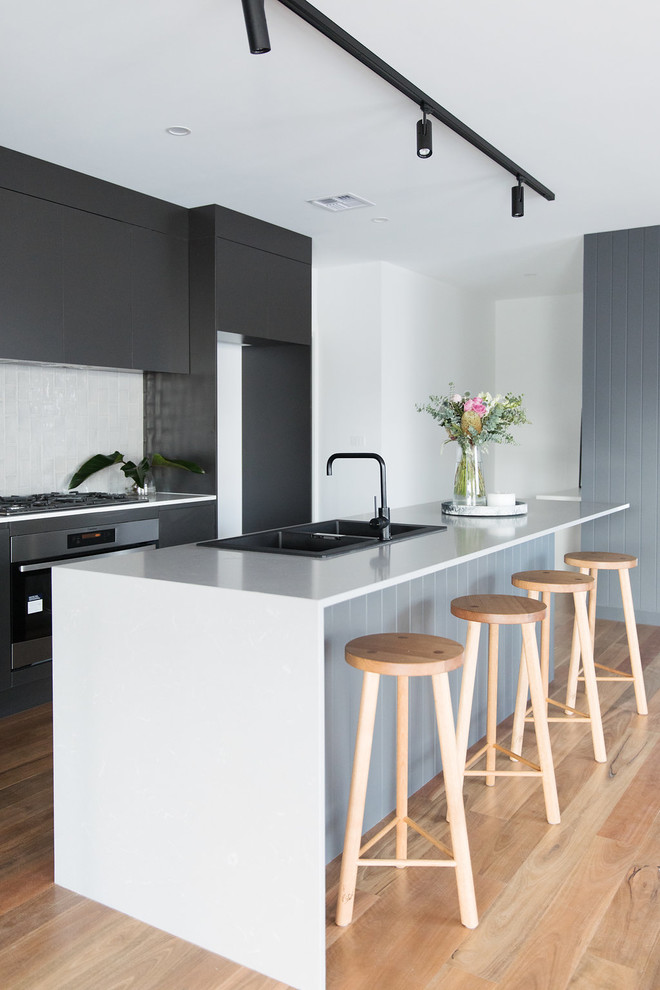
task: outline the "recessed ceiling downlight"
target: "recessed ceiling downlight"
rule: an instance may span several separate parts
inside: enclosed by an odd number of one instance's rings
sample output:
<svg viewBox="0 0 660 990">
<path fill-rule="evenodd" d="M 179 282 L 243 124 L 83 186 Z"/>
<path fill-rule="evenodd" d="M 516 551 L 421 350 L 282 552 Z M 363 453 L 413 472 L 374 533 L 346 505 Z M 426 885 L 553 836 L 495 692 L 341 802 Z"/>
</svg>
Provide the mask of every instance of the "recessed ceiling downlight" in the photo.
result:
<svg viewBox="0 0 660 990">
<path fill-rule="evenodd" d="M 375 205 L 374 203 L 353 194 L 348 193 L 333 196 L 315 199 L 307 201 L 311 204 L 322 208 L 332 212 L 341 212 L 358 208 Z"/>
<path fill-rule="evenodd" d="M 166 132 L 173 136 L 179 136 L 181 137 L 190 135 L 191 129 L 185 126 L 181 125 L 177 125 L 166 128 Z"/>
</svg>

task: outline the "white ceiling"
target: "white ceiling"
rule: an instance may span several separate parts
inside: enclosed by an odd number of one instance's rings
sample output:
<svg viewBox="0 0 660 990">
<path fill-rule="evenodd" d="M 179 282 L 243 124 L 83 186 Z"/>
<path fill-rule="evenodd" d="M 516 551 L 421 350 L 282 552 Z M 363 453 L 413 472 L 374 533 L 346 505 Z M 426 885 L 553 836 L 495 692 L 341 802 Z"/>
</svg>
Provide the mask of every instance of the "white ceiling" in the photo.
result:
<svg viewBox="0 0 660 990">
<path fill-rule="evenodd" d="M 433 158 L 421 161 L 414 152 L 418 108 L 275 0 L 265 0 L 272 52 L 251 57 L 239 0 L 0 0 L 0 144 L 188 207 L 217 203 L 312 236 L 316 262 L 330 264 L 381 259 L 501 298 L 579 291 L 581 284 L 581 234 L 660 223 L 658 96 L 660 92 L 660 7 L 655 0 L 373 0 L 317 0 L 320 10 L 556 193 L 552 204 L 528 189 L 524 219 L 510 218 L 511 176 L 434 120 Z M 308 204 L 309 199 L 348 192 L 372 201 L 375 206 L 333 215 Z M 187 138 L 170 137 L 165 128 L 183 124 L 193 129 Z M 371 223 L 372 217 L 388 217 L 389 223 Z"/>
</svg>

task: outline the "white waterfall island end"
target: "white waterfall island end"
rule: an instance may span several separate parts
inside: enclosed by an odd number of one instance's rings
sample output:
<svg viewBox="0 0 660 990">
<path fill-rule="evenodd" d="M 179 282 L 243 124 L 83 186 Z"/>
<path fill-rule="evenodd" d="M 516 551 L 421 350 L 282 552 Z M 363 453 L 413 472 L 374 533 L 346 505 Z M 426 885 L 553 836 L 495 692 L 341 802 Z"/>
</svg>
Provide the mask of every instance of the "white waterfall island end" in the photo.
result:
<svg viewBox="0 0 660 990">
<path fill-rule="evenodd" d="M 342 661 L 346 640 L 367 632 L 411 630 L 464 639 L 464 629 L 448 614 L 451 597 L 472 592 L 511 593 L 510 576 L 516 570 L 554 566 L 554 533 L 624 509 L 627 505 L 530 500 L 527 516 L 472 519 L 442 516 L 440 502 L 393 511 L 393 521 L 447 526 L 447 531 L 321 560 L 273 554 L 217 550 L 190 545 L 72 564 L 53 568 L 55 849 L 55 882 L 301 990 L 322 990 L 325 984 L 325 865 L 341 848 L 360 688 L 360 675 Z M 411 741 L 411 790 L 416 790 L 440 770 L 430 697 L 421 690 L 411 703 L 420 738 Z M 374 778 L 392 779 L 392 787 L 369 788 L 365 830 L 393 809 L 392 743 L 385 715 L 374 743 Z M 503 696 L 513 710 L 515 664 L 502 664 Z M 483 710 L 476 706 L 470 743 L 483 734 Z"/>
</svg>

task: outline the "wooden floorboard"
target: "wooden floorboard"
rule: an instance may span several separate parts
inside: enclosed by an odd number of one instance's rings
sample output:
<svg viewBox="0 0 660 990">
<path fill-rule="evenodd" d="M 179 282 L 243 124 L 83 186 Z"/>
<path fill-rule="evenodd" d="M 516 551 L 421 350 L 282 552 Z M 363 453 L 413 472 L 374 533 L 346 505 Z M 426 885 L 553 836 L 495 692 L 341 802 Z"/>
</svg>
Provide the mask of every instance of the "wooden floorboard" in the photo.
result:
<svg viewBox="0 0 660 990">
<path fill-rule="evenodd" d="M 541 787 L 534 781 L 501 779 L 490 789 L 478 777 L 465 780 L 465 800 L 480 923 L 472 932 L 460 926 L 454 876 L 451 870 L 360 869 L 353 924 L 341 929 L 333 924 L 339 860 L 327 868 L 327 982 L 329 990 L 559 990 L 658 990 L 660 983 L 660 628 L 638 627 L 649 705 L 648 717 L 637 716 L 631 685 L 602 681 L 600 689 L 608 762 L 595 764 L 588 725 L 576 723 L 550 727 L 563 822 L 555 827 L 546 823 Z M 0 720 L 0 986 L 5 990 L 291 990 L 282 984 L 53 885 L 52 714 L 49 705 Z M 441 840 L 449 844 L 443 784 L 440 776 L 411 798 L 411 816 Z M 626 668 L 628 653 L 623 623 L 598 621 L 597 652 L 607 666 Z M 557 668 L 552 697 L 562 698 L 570 643 L 571 617 L 564 609 L 555 618 Z M 411 835 L 411 854 L 432 855 L 421 836 Z M 525 754 L 534 757 L 533 729 L 525 732 Z M 503 738 L 511 726 L 510 718 L 501 728 Z"/>
</svg>

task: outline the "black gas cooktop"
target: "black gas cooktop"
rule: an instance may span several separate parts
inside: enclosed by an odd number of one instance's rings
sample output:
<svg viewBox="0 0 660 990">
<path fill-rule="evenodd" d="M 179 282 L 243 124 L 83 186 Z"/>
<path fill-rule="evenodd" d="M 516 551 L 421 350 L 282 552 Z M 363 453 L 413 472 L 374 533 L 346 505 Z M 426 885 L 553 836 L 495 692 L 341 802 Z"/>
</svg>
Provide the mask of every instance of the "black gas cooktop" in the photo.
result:
<svg viewBox="0 0 660 990">
<path fill-rule="evenodd" d="M 68 511 L 96 507 L 105 507 L 120 504 L 134 503 L 142 500 L 138 496 L 128 493 L 87 492 L 83 493 L 72 491 L 64 493 L 55 492 L 30 495 L 10 496 L 0 496 L 0 516 L 14 516 L 30 513 L 56 511 Z"/>
</svg>

